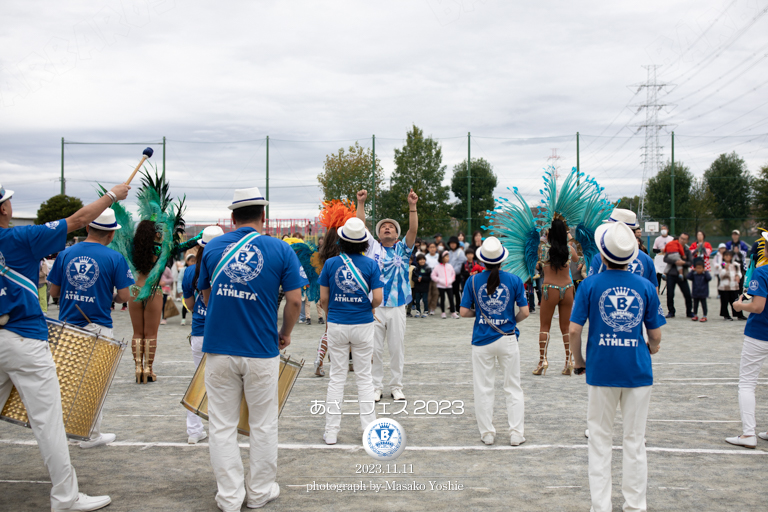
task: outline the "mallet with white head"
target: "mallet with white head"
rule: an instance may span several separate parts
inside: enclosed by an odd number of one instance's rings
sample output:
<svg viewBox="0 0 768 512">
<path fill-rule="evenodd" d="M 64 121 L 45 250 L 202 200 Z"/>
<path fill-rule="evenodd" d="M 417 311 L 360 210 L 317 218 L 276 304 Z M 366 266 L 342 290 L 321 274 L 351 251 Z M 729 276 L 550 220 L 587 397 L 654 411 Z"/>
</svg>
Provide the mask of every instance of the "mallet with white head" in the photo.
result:
<svg viewBox="0 0 768 512">
<path fill-rule="evenodd" d="M 147 147 L 143 152 L 143 156 L 141 160 L 125 183 L 127 185 L 129 185 L 136 174 L 147 159 L 152 157 L 153 153 L 153 149 L 151 147 Z"/>
</svg>

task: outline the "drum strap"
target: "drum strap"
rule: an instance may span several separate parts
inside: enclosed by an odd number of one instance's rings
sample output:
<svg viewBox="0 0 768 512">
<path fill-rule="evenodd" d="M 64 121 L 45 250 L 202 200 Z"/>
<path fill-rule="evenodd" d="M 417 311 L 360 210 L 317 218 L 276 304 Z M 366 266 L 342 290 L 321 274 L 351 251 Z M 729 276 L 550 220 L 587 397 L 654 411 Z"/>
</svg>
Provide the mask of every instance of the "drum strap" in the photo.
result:
<svg viewBox="0 0 768 512">
<path fill-rule="evenodd" d="M 261 235 L 257 232 L 253 232 L 242 238 L 232 249 L 229 253 L 223 256 L 212 275 L 211 284 L 211 289 L 217 278 L 222 274 L 222 270 L 233 260 L 237 257 L 240 252 L 245 245 L 254 240 Z"/>
<path fill-rule="evenodd" d="M 368 285 L 363 278 L 362 274 L 359 270 L 354 264 L 349 256 L 345 253 L 341 253 L 340 256 L 342 260 L 352 275 L 355 281 L 361 288 L 366 295 L 370 294 L 370 289 Z"/>
<path fill-rule="evenodd" d="M 38 299 L 38 290 L 36 285 L 26 277 L 20 273 L 8 267 L 4 264 L 0 264 L 0 276 L 1 276 L 14 282 L 31 293 Z"/>
</svg>

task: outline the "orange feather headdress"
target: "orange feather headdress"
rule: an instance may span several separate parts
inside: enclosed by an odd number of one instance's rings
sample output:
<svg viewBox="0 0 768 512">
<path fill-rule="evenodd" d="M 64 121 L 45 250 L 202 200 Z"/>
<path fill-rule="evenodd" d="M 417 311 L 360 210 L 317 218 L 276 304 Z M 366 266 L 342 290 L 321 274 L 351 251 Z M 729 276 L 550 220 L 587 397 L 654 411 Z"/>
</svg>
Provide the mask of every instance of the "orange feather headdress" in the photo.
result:
<svg viewBox="0 0 768 512">
<path fill-rule="evenodd" d="M 342 200 L 334 199 L 333 201 L 323 201 L 323 209 L 319 215 L 320 223 L 328 229 L 334 228 L 338 228 L 344 225 L 347 220 L 356 216 L 356 206 L 349 200 Z"/>
</svg>

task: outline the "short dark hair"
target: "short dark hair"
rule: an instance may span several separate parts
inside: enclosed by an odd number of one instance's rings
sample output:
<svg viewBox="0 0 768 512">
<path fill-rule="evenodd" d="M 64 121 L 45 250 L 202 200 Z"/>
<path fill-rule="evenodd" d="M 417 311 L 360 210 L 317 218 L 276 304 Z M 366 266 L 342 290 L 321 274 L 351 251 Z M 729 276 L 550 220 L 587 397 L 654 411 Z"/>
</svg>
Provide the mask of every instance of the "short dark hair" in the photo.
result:
<svg viewBox="0 0 768 512">
<path fill-rule="evenodd" d="M 338 243 L 343 253 L 352 254 L 359 254 L 364 252 L 368 246 L 368 242 L 352 242 L 339 238 Z"/>
<path fill-rule="evenodd" d="M 105 230 L 93 227 L 89 225 L 88 228 L 88 235 L 92 236 L 95 238 L 102 240 L 108 237 L 113 230 Z"/>
<path fill-rule="evenodd" d="M 679 236 L 678 235 L 678 239 L 682 236 L 686 236 L 690 238 L 688 233 L 684 232 L 681 232 Z"/>
<path fill-rule="evenodd" d="M 622 264 L 616 263 L 605 258 L 607 268 L 613 270 L 620 270 L 624 269 L 628 267 L 628 264 Z"/>
<path fill-rule="evenodd" d="M 423 253 L 419 253 L 416 258 L 416 262 L 421 261 L 423 260 L 426 261 L 426 257 Z"/>
<path fill-rule="evenodd" d="M 474 255 L 475 255 L 475 250 L 471 247 L 467 247 L 465 251 L 465 255 L 470 253 Z"/>
<path fill-rule="evenodd" d="M 232 210 L 232 217 L 236 224 L 242 224 L 256 222 L 260 221 L 264 210 L 264 205 L 252 205 L 242 207 Z"/>
</svg>

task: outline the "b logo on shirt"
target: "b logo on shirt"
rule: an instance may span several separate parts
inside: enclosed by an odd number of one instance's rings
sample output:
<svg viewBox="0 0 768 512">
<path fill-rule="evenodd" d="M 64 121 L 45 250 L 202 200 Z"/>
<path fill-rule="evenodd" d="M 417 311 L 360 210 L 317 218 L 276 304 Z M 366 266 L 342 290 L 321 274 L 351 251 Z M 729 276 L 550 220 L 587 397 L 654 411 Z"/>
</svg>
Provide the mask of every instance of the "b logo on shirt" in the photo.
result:
<svg viewBox="0 0 768 512">
<path fill-rule="evenodd" d="M 224 269 L 225 274 L 229 277 L 232 283 L 245 284 L 258 276 L 263 268 L 264 260 L 262 253 L 255 245 L 249 244 L 245 244 L 238 252 L 235 258 L 234 257 Z M 228 245 L 223 254 L 225 256 L 237 242 Z"/>
<path fill-rule="evenodd" d="M 335 275 L 335 283 L 344 293 L 353 293 L 361 289 L 359 285 L 358 285 L 351 272 L 344 264 L 337 271 Z"/>
<path fill-rule="evenodd" d="M 642 263 L 639 258 L 637 258 L 629 265 L 628 270 L 633 273 L 642 276 L 644 275 L 644 267 Z"/>
<path fill-rule="evenodd" d="M 753 292 L 758 290 L 759 286 L 758 281 L 756 280 L 752 280 L 749 285 L 749 291 L 751 291 Z"/>
<path fill-rule="evenodd" d="M 511 295 L 507 286 L 501 283 L 489 298 L 487 291 L 487 284 L 483 284 L 479 290 L 477 299 L 482 309 L 489 314 L 494 315 L 502 313 L 506 308 L 509 303 Z"/>
<path fill-rule="evenodd" d="M 623 287 L 614 287 L 606 290 L 602 295 L 599 302 L 599 308 L 603 321 L 608 325 L 617 331 L 629 332 L 640 324 L 642 320 L 644 308 L 644 304 L 640 295 L 634 289 Z"/>
<path fill-rule="evenodd" d="M 66 276 L 69 283 L 77 290 L 84 291 L 91 287 L 97 281 L 99 274 L 99 266 L 95 260 L 87 256 L 79 256 L 71 260 L 68 265 L 66 271 Z"/>
</svg>

